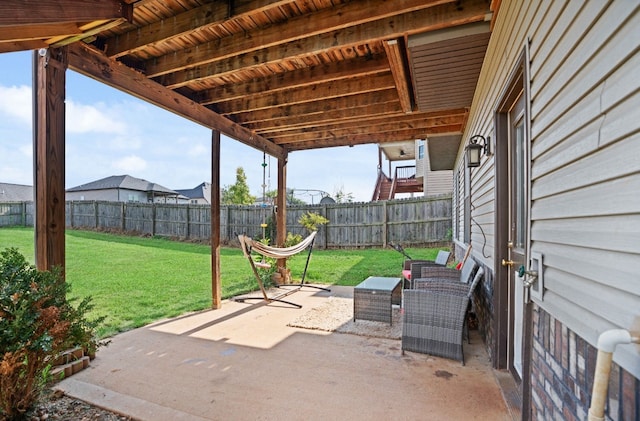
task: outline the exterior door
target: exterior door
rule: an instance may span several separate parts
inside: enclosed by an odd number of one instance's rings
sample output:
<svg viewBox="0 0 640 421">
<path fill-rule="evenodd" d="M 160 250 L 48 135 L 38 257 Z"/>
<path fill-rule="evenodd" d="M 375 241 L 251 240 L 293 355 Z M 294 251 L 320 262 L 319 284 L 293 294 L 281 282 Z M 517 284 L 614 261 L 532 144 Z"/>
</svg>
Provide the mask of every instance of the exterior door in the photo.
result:
<svg viewBox="0 0 640 421">
<path fill-rule="evenodd" d="M 525 128 L 524 95 L 520 94 L 517 100 L 509 111 L 508 116 L 509 125 L 508 132 L 508 143 L 509 153 L 508 164 L 509 202 L 508 225 L 508 255 L 505 263 L 508 267 L 509 313 L 509 346 L 508 352 L 509 369 L 521 380 L 523 375 L 522 364 L 522 353 L 524 298 L 524 292 L 523 279 L 518 276 L 518 269 L 525 264 L 525 259 L 528 242 L 528 155 L 528 141 Z"/>
</svg>

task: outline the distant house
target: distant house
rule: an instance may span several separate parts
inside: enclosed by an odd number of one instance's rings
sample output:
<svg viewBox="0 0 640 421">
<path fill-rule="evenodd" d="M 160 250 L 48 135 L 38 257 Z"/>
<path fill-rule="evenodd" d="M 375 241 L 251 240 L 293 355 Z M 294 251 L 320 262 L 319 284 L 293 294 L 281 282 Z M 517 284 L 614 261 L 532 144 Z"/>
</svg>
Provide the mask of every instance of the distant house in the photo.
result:
<svg viewBox="0 0 640 421">
<path fill-rule="evenodd" d="M 33 187 L 28 185 L 24 185 L 7 183 L 0 183 L 0 202 L 25 202 L 34 200 L 33 195 Z"/>
<path fill-rule="evenodd" d="M 127 175 L 120 175 L 118 176 L 112 176 L 71 188 L 66 190 L 66 200 L 70 201 L 79 200 L 111 201 L 126 202 L 161 203 L 186 203 L 188 199 L 180 193 L 155 183 Z"/>
<path fill-rule="evenodd" d="M 211 183 L 203 182 L 194 188 L 190 189 L 177 189 L 176 191 L 180 194 L 188 198 L 188 203 L 193 204 L 210 204 L 211 200 Z"/>
</svg>

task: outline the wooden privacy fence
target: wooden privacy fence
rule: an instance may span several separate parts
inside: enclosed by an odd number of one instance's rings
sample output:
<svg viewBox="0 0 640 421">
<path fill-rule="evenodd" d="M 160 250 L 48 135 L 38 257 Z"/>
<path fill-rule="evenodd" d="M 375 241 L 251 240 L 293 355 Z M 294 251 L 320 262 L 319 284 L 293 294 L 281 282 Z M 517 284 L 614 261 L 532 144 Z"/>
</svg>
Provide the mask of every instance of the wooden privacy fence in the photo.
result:
<svg viewBox="0 0 640 421">
<path fill-rule="evenodd" d="M 315 243 L 316 247 L 324 248 L 373 247 L 385 247 L 391 242 L 399 242 L 405 245 L 423 245 L 450 240 L 452 221 L 452 203 L 450 194 L 417 198 L 363 203 L 333 204 L 292 206 L 287 208 L 287 231 L 305 236 L 309 233 L 297 222 L 304 213 L 313 212 L 326 217 L 330 222 L 320 228 Z M 211 211 L 209 205 L 175 204 L 151 204 L 93 201 L 75 201 L 66 203 L 66 224 L 68 228 L 105 230 L 209 242 L 211 234 Z M 270 229 L 276 218 L 271 207 L 229 205 L 221 207 L 220 224 L 220 238 L 223 243 L 236 242 L 236 235 L 241 233 L 260 239 L 263 233 L 262 223 L 267 221 Z M 33 202 L 17 203 L 0 203 L 0 226 L 33 226 Z M 266 236 L 272 238 L 271 232 L 267 229 Z"/>
</svg>

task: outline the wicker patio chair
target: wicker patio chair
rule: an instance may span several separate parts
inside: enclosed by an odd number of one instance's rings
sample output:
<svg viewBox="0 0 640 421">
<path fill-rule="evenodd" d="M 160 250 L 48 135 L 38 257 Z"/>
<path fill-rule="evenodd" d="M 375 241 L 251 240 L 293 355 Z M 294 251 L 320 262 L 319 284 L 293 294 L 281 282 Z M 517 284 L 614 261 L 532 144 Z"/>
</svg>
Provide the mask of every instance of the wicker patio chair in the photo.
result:
<svg viewBox="0 0 640 421">
<path fill-rule="evenodd" d="M 463 340 L 465 335 L 465 326 L 467 310 L 475 288 L 484 274 L 484 270 L 479 268 L 470 284 L 457 283 L 446 280 L 433 280 L 422 289 L 408 289 L 404 291 L 404 310 L 402 340 L 402 352 L 407 351 L 419 352 L 461 361 L 464 366 Z"/>
<path fill-rule="evenodd" d="M 470 284 L 478 268 L 478 264 L 474 259 L 470 257 L 464 263 L 460 270 L 445 267 L 431 266 L 422 266 L 420 269 L 420 275 L 413 278 L 411 285 L 412 289 L 421 289 L 425 283 L 438 279 L 447 279 L 451 281 L 466 284 Z"/>
<path fill-rule="evenodd" d="M 404 263 L 402 272 L 404 281 L 404 288 L 412 288 L 411 280 L 421 276 L 421 269 L 424 267 L 429 267 L 433 266 L 438 267 L 445 267 L 451 253 L 450 251 L 440 250 L 435 260 L 432 261 L 428 260 L 407 259 Z"/>
</svg>

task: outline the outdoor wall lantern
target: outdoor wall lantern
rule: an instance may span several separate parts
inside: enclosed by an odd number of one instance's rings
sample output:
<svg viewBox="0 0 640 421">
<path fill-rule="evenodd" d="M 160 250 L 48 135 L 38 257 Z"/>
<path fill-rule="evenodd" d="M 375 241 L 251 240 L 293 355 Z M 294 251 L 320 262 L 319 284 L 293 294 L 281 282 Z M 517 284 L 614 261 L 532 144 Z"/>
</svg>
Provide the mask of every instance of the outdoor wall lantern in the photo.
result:
<svg viewBox="0 0 640 421">
<path fill-rule="evenodd" d="M 481 158 L 483 151 L 486 156 L 491 155 L 491 138 L 489 137 L 485 138 L 484 136 L 480 135 L 475 135 L 470 138 L 469 143 L 466 148 L 467 164 L 467 168 L 476 167 L 480 166 Z M 481 139 L 482 144 L 478 143 Z"/>
</svg>

